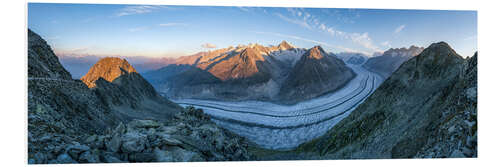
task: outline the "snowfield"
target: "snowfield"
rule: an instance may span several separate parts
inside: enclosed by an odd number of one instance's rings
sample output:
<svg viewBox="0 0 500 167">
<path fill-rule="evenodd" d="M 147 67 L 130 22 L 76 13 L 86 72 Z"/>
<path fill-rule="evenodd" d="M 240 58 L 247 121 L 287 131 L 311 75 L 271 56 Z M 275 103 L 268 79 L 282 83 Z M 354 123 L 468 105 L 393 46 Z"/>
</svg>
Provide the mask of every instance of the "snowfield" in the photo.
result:
<svg viewBox="0 0 500 167">
<path fill-rule="evenodd" d="M 183 106 L 193 106 L 203 109 L 205 113 L 211 115 L 213 121 L 217 124 L 239 135 L 243 136 L 262 147 L 270 149 L 276 149 L 283 150 L 292 149 L 303 143 L 311 140 L 324 134 L 341 120 L 347 116 L 377 88 L 383 80 L 381 76 L 367 70 L 360 66 L 353 65 L 349 65 L 358 75 L 338 91 L 310 100 L 301 102 L 294 105 L 281 105 L 268 102 L 256 101 L 229 102 L 192 99 L 181 99 L 171 100 Z"/>
</svg>

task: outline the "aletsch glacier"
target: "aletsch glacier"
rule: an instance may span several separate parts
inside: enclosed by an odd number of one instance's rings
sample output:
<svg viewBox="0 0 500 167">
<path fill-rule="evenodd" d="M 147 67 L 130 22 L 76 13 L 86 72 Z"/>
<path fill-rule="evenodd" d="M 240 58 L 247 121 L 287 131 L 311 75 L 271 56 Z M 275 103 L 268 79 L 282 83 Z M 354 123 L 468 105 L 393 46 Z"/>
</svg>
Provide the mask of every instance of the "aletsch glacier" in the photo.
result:
<svg viewBox="0 0 500 167">
<path fill-rule="evenodd" d="M 202 109 L 208 114 L 212 116 L 212 120 L 217 124 L 237 134 L 245 137 L 251 141 L 262 147 L 270 149 L 288 150 L 294 148 L 303 143 L 311 140 L 324 134 L 341 120 L 347 116 L 375 90 L 384 80 L 380 75 L 369 71 L 358 65 L 347 65 L 357 74 L 355 78 L 350 81 L 342 88 L 334 92 L 309 100 L 300 102 L 294 105 L 281 105 L 269 102 L 259 101 L 250 101 L 230 102 L 190 99 L 171 99 L 182 106 L 194 106 Z"/>
</svg>

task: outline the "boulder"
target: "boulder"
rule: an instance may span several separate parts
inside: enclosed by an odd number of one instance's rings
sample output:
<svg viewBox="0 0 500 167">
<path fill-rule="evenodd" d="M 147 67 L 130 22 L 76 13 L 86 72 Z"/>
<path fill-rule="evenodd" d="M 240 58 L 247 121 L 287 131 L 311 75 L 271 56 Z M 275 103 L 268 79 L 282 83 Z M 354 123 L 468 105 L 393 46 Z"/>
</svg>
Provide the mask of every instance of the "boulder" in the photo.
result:
<svg viewBox="0 0 500 167">
<path fill-rule="evenodd" d="M 81 153 L 78 159 L 78 162 L 85 163 L 100 163 L 99 156 L 90 151 L 86 151 L 82 153 Z"/>
<path fill-rule="evenodd" d="M 59 155 L 56 160 L 51 163 L 61 163 L 65 164 L 70 163 L 77 163 L 77 161 L 73 160 L 68 154 L 64 153 L 64 154 Z"/>
<path fill-rule="evenodd" d="M 146 143 L 147 141 L 147 137 L 146 135 L 134 132 L 129 132 L 122 136 L 122 145 L 121 150 L 125 153 L 135 153 L 143 151 L 145 148 Z"/>
<path fill-rule="evenodd" d="M 119 135 L 115 134 L 106 144 L 106 146 L 107 150 L 113 152 L 117 152 L 119 149 L 121 145 L 121 139 Z"/>
</svg>

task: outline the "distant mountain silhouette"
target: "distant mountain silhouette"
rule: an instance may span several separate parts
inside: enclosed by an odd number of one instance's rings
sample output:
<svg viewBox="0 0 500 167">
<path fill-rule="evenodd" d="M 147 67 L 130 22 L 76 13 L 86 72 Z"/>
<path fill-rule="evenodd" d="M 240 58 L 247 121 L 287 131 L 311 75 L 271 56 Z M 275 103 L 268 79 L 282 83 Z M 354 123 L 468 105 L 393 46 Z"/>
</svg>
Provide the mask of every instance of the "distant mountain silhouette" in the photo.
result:
<svg viewBox="0 0 500 167">
<path fill-rule="evenodd" d="M 373 71 L 377 72 L 385 77 L 387 77 L 393 72 L 403 63 L 413 57 L 421 53 L 424 49 L 423 47 L 410 46 L 409 48 L 392 48 L 384 52 L 382 55 L 369 58 L 363 66 L 364 67 L 372 71 Z"/>
</svg>

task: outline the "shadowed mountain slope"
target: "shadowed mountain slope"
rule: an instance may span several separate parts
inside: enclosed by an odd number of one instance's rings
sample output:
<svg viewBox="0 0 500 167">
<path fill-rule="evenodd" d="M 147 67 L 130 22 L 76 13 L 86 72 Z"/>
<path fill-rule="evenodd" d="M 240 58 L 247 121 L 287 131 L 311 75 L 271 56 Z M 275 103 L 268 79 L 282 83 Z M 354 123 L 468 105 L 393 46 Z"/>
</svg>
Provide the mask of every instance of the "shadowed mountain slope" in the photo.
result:
<svg viewBox="0 0 500 167">
<path fill-rule="evenodd" d="M 321 47 L 315 46 L 307 51 L 296 64 L 289 74 L 280 90 L 280 95 L 281 99 L 291 102 L 295 102 L 301 99 L 309 99 L 325 93 L 333 91 L 343 86 L 356 75 L 352 70 L 345 65 L 343 61 L 333 56 L 328 55 Z"/>
<path fill-rule="evenodd" d="M 398 158 L 421 157 L 477 157 L 477 55 L 467 59 L 462 59 L 447 43 L 441 42 L 432 44 L 421 53 L 402 64 L 371 96 L 346 118 L 332 128 L 327 134 L 312 141 L 299 146 L 296 152 L 303 154 L 314 154 L 318 159 L 371 158 Z"/>
</svg>

